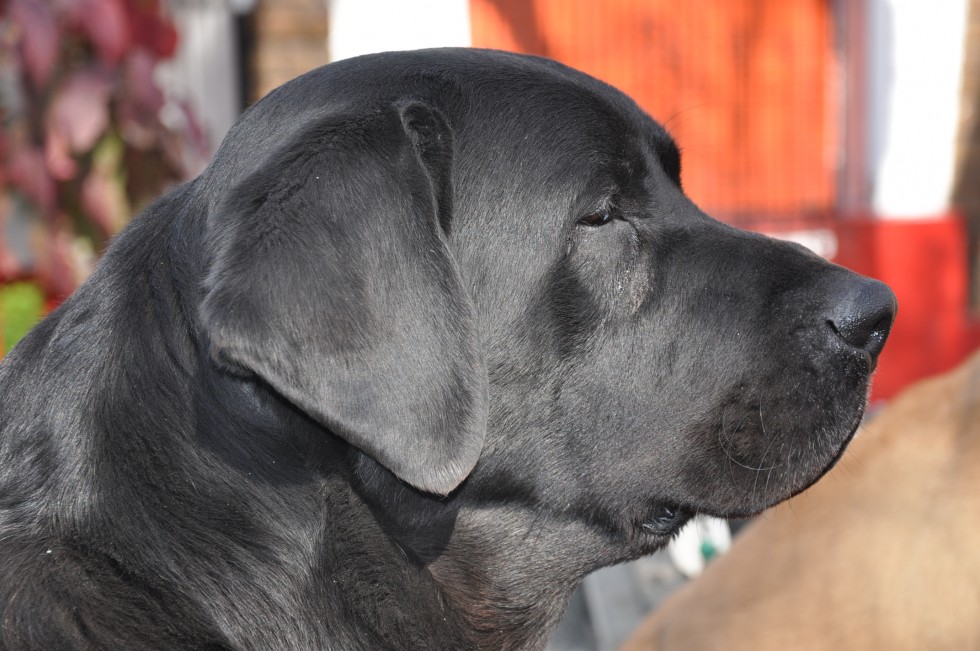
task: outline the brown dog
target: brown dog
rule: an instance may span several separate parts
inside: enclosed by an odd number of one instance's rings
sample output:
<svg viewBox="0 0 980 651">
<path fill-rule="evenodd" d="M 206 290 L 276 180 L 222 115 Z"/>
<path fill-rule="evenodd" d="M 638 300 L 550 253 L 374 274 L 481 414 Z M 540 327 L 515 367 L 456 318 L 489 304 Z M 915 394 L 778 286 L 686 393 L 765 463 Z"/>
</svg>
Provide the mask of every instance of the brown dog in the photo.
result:
<svg viewBox="0 0 980 651">
<path fill-rule="evenodd" d="M 813 489 L 780 506 L 746 530 L 729 554 L 660 607 L 634 634 L 622 651 L 777 650 L 951 650 L 980 649 L 980 357 L 979 353 L 957 370 L 909 389 L 864 429 L 836 468 Z"/>
</svg>

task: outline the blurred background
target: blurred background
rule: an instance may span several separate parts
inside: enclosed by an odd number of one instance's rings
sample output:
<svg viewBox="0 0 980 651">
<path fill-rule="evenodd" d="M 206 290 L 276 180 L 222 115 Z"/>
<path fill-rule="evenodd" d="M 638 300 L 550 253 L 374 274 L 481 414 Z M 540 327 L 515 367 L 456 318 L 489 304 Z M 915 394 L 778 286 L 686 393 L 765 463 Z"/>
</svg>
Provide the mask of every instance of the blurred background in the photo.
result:
<svg viewBox="0 0 980 651">
<path fill-rule="evenodd" d="M 873 399 L 881 404 L 919 378 L 950 369 L 980 345 L 980 0 L 602 0 L 2 0 L 0 12 L 0 354 L 85 279 L 109 239 L 139 210 L 170 186 L 197 174 L 240 111 L 273 88 L 315 66 L 373 51 L 454 45 L 504 49 L 552 57 L 620 87 L 672 132 L 684 153 L 683 184 L 705 211 L 732 224 L 800 242 L 823 256 L 890 284 L 899 297 L 901 312 L 876 376 Z M 609 648 L 625 628 L 663 595 L 614 592 L 626 579 L 620 576 L 574 601 L 572 609 L 591 629 L 565 629 L 564 648 Z M 651 584 L 673 585 L 680 575 L 655 564 L 636 570 Z"/>
</svg>

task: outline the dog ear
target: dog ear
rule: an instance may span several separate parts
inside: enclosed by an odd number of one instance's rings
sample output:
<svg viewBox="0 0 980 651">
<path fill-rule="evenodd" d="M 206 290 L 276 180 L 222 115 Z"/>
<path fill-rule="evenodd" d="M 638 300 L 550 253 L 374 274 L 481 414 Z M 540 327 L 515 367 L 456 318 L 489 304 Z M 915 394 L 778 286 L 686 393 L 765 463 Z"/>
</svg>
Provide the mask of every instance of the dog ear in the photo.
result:
<svg viewBox="0 0 980 651">
<path fill-rule="evenodd" d="M 452 211 L 451 173 L 454 134 L 440 112 L 414 100 L 365 116 L 325 119 L 304 130 L 236 188 L 209 219 L 208 229 L 213 255 L 200 314 L 210 342 L 212 356 L 218 363 L 253 373 L 325 427 L 375 459 L 413 487 L 432 493 L 447 495 L 465 479 L 478 460 L 485 437 L 487 413 L 487 370 L 479 344 L 475 311 L 445 238 Z"/>
</svg>

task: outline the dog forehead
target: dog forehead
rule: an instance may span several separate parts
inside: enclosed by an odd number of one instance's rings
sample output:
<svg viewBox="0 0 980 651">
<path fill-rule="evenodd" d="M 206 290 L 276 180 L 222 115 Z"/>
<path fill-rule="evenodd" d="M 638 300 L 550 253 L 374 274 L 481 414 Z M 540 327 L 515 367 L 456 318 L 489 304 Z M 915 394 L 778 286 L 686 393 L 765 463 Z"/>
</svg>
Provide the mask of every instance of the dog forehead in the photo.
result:
<svg viewBox="0 0 980 651">
<path fill-rule="evenodd" d="M 437 49 L 373 54 L 332 64 L 312 73 L 308 84 L 296 84 L 318 89 L 319 96 L 312 103 L 325 102 L 331 111 L 338 102 L 347 105 L 344 112 L 356 112 L 356 106 L 380 108 L 407 99 L 421 100 L 444 112 L 463 143 L 471 136 L 483 147 L 489 133 L 498 148 L 509 143 L 521 146 L 540 144 L 542 153 L 579 149 L 583 155 L 605 142 L 612 151 L 624 140 L 645 140 L 657 148 L 673 146 L 668 133 L 621 91 L 582 72 L 552 60 L 531 55 L 480 49 L 441 48 Z"/>
<path fill-rule="evenodd" d="M 531 68 L 503 68 L 487 79 L 486 75 L 466 75 L 461 81 L 469 92 L 468 110 L 463 116 L 462 132 L 492 130 L 497 140 L 505 142 L 527 142 L 540 145 L 542 152 L 581 149 L 594 149 L 605 143 L 615 147 L 616 141 L 639 136 L 643 125 L 642 113 L 630 115 L 630 100 L 616 90 L 573 70 L 561 73 L 549 66 L 540 64 Z"/>
<path fill-rule="evenodd" d="M 458 152 L 464 160 L 468 157 L 481 159 L 489 169 L 482 170 L 491 176 L 493 171 L 528 181 L 538 178 L 557 190 L 564 183 L 577 183 L 615 169 L 617 173 L 628 169 L 637 180 L 652 166 L 663 168 L 672 179 L 679 176 L 680 156 L 678 147 L 666 130 L 625 94 L 613 87 L 584 73 L 547 59 L 506 53 L 486 52 L 487 56 L 453 70 L 454 84 L 464 99 L 465 110 L 455 112 L 451 119 L 458 135 Z M 446 89 L 445 84 L 435 83 L 435 89 Z"/>
</svg>

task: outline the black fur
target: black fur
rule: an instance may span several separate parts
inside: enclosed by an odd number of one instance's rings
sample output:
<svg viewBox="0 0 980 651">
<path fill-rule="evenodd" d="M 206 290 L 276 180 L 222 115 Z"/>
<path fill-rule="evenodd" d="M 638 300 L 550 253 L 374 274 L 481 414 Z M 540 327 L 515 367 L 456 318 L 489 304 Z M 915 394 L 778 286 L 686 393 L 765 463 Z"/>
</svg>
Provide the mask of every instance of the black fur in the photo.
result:
<svg viewBox="0 0 980 651">
<path fill-rule="evenodd" d="M 245 112 L 204 174 L 155 203 L 115 240 L 90 280 L 25 338 L 0 366 L 0 649 L 512 649 L 541 647 L 577 583 L 588 571 L 655 551 L 696 511 L 726 516 L 756 512 L 805 488 L 834 463 L 860 420 L 871 372 L 896 308 L 888 290 L 790 245 L 726 227 L 702 214 L 681 192 L 679 152 L 665 131 L 619 92 L 591 78 L 544 59 L 477 50 L 438 50 L 362 57 L 318 69 L 278 89 Z"/>
</svg>

